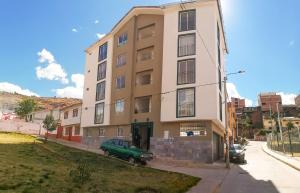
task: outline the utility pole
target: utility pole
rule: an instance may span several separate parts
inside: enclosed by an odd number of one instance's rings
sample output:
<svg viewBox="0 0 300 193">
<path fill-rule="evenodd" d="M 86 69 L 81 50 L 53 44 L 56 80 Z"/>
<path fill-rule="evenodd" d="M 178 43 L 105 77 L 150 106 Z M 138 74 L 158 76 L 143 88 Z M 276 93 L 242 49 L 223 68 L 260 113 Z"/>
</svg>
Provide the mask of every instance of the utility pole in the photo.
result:
<svg viewBox="0 0 300 193">
<path fill-rule="evenodd" d="M 278 123 L 280 131 L 281 139 L 283 148 L 283 152 L 285 152 L 285 150 L 283 138 L 282 130 L 280 118 L 280 114 L 279 110 L 278 103 L 276 103 L 277 111 L 278 119 Z"/>
<path fill-rule="evenodd" d="M 230 169 L 229 156 L 229 141 L 228 128 L 228 124 L 227 109 L 227 88 L 226 84 L 227 80 L 227 76 L 225 76 L 224 79 L 224 84 L 225 100 L 225 129 L 226 151 L 226 168 Z"/>
</svg>

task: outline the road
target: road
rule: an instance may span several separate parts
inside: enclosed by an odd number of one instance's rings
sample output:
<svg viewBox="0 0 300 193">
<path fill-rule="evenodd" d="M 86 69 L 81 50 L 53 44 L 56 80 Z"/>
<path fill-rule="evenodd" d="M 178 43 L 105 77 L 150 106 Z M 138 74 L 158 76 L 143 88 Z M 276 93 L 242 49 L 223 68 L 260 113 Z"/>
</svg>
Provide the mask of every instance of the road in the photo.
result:
<svg viewBox="0 0 300 193">
<path fill-rule="evenodd" d="M 264 152 L 261 147 L 264 142 L 250 142 L 246 149 L 246 156 L 247 164 L 241 165 L 234 165 L 229 173 L 223 182 L 220 188 L 220 193 L 300 193 L 300 172 L 281 162 L 275 159 Z"/>
</svg>

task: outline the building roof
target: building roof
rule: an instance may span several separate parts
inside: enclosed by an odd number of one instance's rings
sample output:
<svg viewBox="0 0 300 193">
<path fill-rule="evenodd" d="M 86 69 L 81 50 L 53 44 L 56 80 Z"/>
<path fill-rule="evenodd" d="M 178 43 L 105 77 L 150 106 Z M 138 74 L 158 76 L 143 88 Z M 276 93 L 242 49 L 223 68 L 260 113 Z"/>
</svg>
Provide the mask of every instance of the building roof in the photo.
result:
<svg viewBox="0 0 300 193">
<path fill-rule="evenodd" d="M 69 108 L 77 106 L 81 106 L 82 104 L 82 102 L 77 102 L 79 103 L 75 103 L 64 107 L 59 110 L 64 110 Z"/>
<path fill-rule="evenodd" d="M 108 32 L 105 36 L 89 46 L 85 51 L 89 54 L 88 50 L 94 46 L 98 44 L 97 43 L 102 41 L 106 39 L 119 27 L 120 27 L 125 20 L 133 13 L 134 13 L 138 10 L 143 9 L 155 9 L 160 10 L 164 9 L 168 7 L 175 6 L 181 4 L 186 4 L 204 1 L 216 1 L 218 5 L 218 9 L 221 20 L 221 26 L 224 39 L 226 53 L 228 53 L 228 50 L 226 38 L 225 34 L 223 17 L 221 5 L 220 0 L 191 0 L 187 1 L 178 1 L 173 3 L 169 3 L 158 6 L 135 6 L 130 9 L 114 26 L 109 33 Z"/>
</svg>

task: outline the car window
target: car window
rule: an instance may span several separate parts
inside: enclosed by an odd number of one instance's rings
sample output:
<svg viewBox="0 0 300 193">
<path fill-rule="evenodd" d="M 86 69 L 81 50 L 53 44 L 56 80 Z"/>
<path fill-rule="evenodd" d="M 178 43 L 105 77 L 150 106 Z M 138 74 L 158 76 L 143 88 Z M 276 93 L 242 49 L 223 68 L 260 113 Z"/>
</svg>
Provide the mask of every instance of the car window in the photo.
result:
<svg viewBox="0 0 300 193">
<path fill-rule="evenodd" d="M 113 139 L 112 142 L 113 145 L 119 145 L 119 140 L 115 139 Z"/>
<path fill-rule="evenodd" d="M 234 144 L 234 149 L 238 150 L 242 150 L 242 147 L 238 144 Z"/>
<path fill-rule="evenodd" d="M 123 146 L 123 140 L 117 140 L 119 141 L 118 144 L 119 146 Z"/>
<path fill-rule="evenodd" d="M 129 146 L 129 142 L 127 141 L 123 141 L 123 146 L 128 148 Z"/>
</svg>

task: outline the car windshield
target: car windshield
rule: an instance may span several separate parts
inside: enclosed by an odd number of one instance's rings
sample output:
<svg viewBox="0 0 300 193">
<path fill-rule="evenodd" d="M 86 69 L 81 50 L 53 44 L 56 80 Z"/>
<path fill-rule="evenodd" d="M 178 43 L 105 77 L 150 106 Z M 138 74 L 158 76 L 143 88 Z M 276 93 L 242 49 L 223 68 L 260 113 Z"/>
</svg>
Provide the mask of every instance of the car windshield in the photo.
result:
<svg viewBox="0 0 300 193">
<path fill-rule="evenodd" d="M 241 145 L 237 144 L 235 144 L 233 145 L 235 150 L 242 150 L 242 149 Z"/>
</svg>

